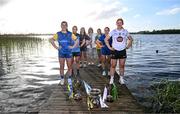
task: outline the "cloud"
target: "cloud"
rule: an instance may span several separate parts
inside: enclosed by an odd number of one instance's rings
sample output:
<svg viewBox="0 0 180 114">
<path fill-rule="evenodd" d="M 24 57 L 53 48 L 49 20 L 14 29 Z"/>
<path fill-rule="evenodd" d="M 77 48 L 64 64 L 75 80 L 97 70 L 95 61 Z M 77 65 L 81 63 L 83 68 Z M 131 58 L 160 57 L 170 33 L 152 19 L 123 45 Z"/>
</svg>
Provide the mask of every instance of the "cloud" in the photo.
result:
<svg viewBox="0 0 180 114">
<path fill-rule="evenodd" d="M 103 10 L 101 13 L 100 11 L 100 15 L 99 13 L 97 17 L 99 19 L 105 19 L 110 18 L 114 16 L 117 16 L 123 13 L 128 11 L 128 8 L 124 7 L 120 8 L 114 8 L 107 10 Z"/>
<path fill-rule="evenodd" d="M 142 15 L 139 14 L 137 14 L 132 17 L 134 18 L 138 18 Z"/>
<path fill-rule="evenodd" d="M 101 3 L 97 9 L 95 7 L 94 11 L 93 11 L 87 15 L 89 16 L 87 17 L 91 17 L 96 20 L 97 19 L 108 19 L 114 17 L 118 17 L 122 14 L 129 11 L 129 8 L 125 6 L 120 2 L 116 0 L 113 0 L 113 2 L 107 2 L 109 1 L 105 2 L 101 2 Z"/>
<path fill-rule="evenodd" d="M 156 15 L 174 15 L 180 13 L 180 7 L 174 7 L 176 8 L 167 9 L 157 12 Z"/>
<path fill-rule="evenodd" d="M 3 6 L 9 2 L 11 0 L 0 0 L 0 6 Z"/>
</svg>

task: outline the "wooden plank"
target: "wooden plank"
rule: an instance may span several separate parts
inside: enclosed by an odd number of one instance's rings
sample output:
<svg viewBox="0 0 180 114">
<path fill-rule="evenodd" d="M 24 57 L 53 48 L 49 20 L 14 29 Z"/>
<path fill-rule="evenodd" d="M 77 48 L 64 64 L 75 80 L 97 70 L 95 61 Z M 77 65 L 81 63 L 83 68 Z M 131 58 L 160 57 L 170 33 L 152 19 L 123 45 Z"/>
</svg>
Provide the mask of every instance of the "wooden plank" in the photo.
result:
<svg viewBox="0 0 180 114">
<path fill-rule="evenodd" d="M 53 93 L 52 94 L 49 98 L 46 104 L 44 104 L 39 112 L 39 114 L 87 114 L 85 113 L 89 114 L 93 113 L 94 114 L 101 114 L 112 113 L 117 114 L 122 113 L 120 114 L 137 113 L 143 113 L 143 108 L 138 104 L 136 100 L 128 89 L 125 85 L 116 84 L 117 86 L 119 95 L 117 101 L 115 101 L 112 103 L 108 103 L 106 104 L 110 107 L 108 109 L 94 108 L 90 111 L 88 111 L 87 102 L 86 103 L 87 100 L 85 92 L 82 93 L 83 97 L 81 101 L 69 100 L 67 96 L 67 91 L 66 86 L 62 86 L 58 85 L 53 89 Z M 109 77 L 107 76 L 105 77 L 101 76 L 101 70 L 95 66 L 89 66 L 86 68 L 82 68 L 80 71 L 80 77 L 83 81 L 84 80 L 93 87 L 101 89 L 103 91 L 104 86 L 109 84 Z M 118 77 L 116 73 L 115 81 L 117 81 L 114 83 L 117 83 L 118 79 L 116 78 Z"/>
</svg>

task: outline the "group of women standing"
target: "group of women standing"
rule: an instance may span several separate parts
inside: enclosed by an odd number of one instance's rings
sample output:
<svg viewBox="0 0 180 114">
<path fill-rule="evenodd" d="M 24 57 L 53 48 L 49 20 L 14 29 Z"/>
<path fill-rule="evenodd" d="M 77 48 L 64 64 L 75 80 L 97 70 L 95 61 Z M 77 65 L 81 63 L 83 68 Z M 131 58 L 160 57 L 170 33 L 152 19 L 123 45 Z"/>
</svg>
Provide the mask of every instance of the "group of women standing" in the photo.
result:
<svg viewBox="0 0 180 114">
<path fill-rule="evenodd" d="M 50 37 L 50 41 L 54 48 L 58 50 L 60 69 L 60 84 L 63 85 L 64 83 L 64 67 L 65 61 L 66 61 L 68 69 L 68 74 L 69 78 L 73 75 L 71 74 L 76 72 L 72 70 L 72 66 L 74 62 L 77 70 L 75 75 L 79 75 L 80 73 L 79 71 L 80 67 L 87 67 L 87 65 L 95 65 L 94 60 L 98 60 L 98 67 L 102 66 L 102 75 L 106 77 L 107 74 L 105 70 L 105 66 L 106 62 L 108 62 L 107 66 L 108 70 L 108 75 L 110 75 L 110 79 L 109 84 L 113 84 L 114 82 L 114 75 L 117 63 L 119 60 L 119 82 L 124 85 L 124 76 L 125 62 L 127 57 L 126 52 L 127 49 L 131 47 L 133 39 L 132 38 L 127 30 L 123 28 L 123 26 L 124 22 L 122 18 L 118 18 L 116 22 L 117 28 L 113 30 L 110 32 L 109 26 L 104 28 L 104 33 L 102 34 L 100 29 L 97 30 L 97 34 L 96 35 L 91 27 L 88 29 L 88 33 L 86 33 L 85 29 L 83 26 L 80 30 L 80 34 L 77 33 L 78 29 L 76 25 L 72 27 L 72 32 L 69 32 L 67 28 L 68 28 L 68 23 L 65 21 L 61 22 L 61 31 L 57 32 L 51 39 Z M 57 41 L 59 45 L 57 46 L 54 41 Z"/>
</svg>

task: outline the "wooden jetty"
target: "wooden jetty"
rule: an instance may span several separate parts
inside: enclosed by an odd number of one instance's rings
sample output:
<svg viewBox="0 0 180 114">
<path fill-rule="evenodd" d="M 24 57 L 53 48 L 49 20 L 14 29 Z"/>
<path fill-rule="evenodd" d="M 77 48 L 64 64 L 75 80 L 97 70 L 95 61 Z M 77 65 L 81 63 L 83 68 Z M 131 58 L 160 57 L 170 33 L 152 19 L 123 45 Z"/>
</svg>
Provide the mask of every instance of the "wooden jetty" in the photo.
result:
<svg viewBox="0 0 180 114">
<path fill-rule="evenodd" d="M 110 113 L 115 114 L 119 114 L 142 113 L 144 112 L 143 107 L 138 104 L 136 100 L 128 89 L 125 85 L 120 85 L 118 82 L 118 77 L 116 73 L 116 75 L 115 82 L 117 86 L 118 90 L 118 100 L 111 103 L 106 103 L 109 107 L 110 108 L 103 109 L 99 107 L 100 108 L 94 108 L 89 111 L 87 105 L 87 99 L 85 91 L 82 93 L 83 97 L 81 101 L 69 100 L 67 96 L 67 91 L 65 91 L 66 86 L 65 85 L 63 86 L 57 85 L 54 89 L 50 97 L 45 104 L 44 104 L 39 112 L 39 114 L 92 114 L 108 114 Z M 101 75 L 101 71 L 98 67 L 94 66 L 88 66 L 88 67 L 80 69 L 80 77 L 81 79 L 86 81 L 87 83 L 93 87 L 101 89 L 103 91 L 105 85 L 109 83 L 109 78 L 107 75 L 106 77 Z"/>
</svg>

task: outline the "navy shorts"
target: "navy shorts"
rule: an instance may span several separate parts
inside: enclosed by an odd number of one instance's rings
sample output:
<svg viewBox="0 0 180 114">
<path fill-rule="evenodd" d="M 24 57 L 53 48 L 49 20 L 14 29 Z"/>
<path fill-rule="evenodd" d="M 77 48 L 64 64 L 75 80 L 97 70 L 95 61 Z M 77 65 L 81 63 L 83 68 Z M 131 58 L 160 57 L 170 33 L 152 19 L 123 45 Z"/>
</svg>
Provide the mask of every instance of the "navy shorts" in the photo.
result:
<svg viewBox="0 0 180 114">
<path fill-rule="evenodd" d="M 111 55 L 111 51 L 107 48 L 101 48 L 101 54 L 104 55 Z"/>
<path fill-rule="evenodd" d="M 75 57 L 76 57 L 80 56 L 80 52 L 72 52 L 72 56 Z"/>
<path fill-rule="evenodd" d="M 84 51 L 86 52 L 87 51 L 87 47 L 83 46 L 84 47 L 80 47 L 80 50 L 81 52 Z"/>
<path fill-rule="evenodd" d="M 59 58 L 72 58 L 72 53 L 70 52 L 63 53 L 59 51 L 58 56 L 59 54 Z"/>
</svg>

